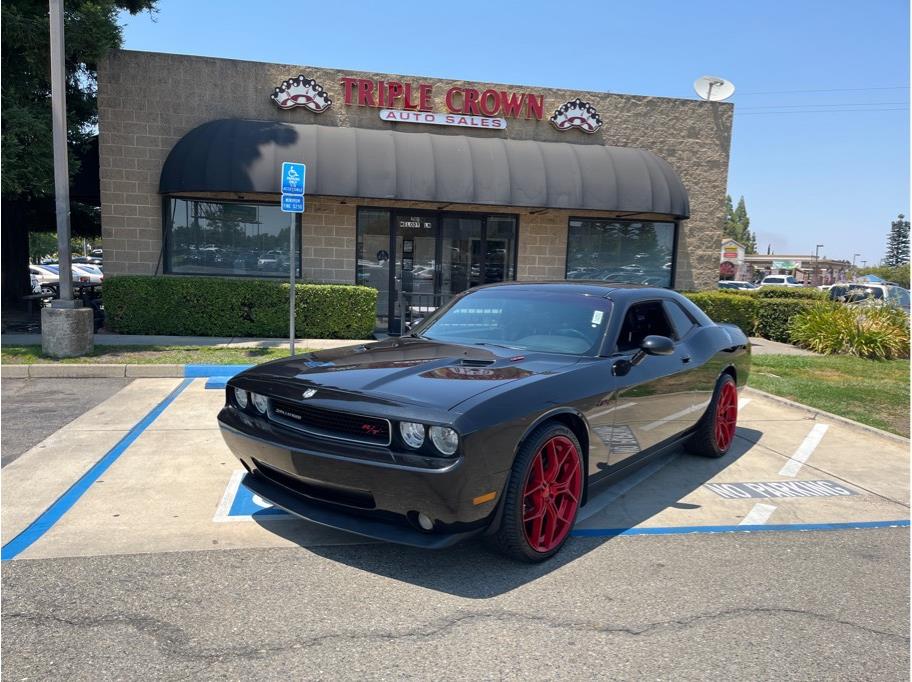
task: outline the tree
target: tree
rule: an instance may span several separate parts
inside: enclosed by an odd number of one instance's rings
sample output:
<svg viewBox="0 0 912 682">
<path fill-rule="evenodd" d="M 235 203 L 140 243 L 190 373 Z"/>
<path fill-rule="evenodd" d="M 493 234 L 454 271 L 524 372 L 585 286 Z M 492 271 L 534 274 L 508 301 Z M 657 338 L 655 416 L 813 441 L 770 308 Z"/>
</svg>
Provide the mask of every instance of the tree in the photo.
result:
<svg viewBox="0 0 912 682">
<path fill-rule="evenodd" d="M 5 299 L 16 298 L 28 288 L 26 261 L 28 251 L 28 230 L 32 227 L 54 229 L 45 207 L 52 202 L 54 190 L 51 120 L 49 46 L 49 9 L 47 0 L 3 0 L 0 21 L 1 52 L 0 65 L 3 75 L 0 130 L 2 146 L 3 247 L 4 257 L 2 269 Z M 118 12 L 155 11 L 156 0 L 65 0 L 65 62 L 69 163 L 71 178 L 79 169 L 79 157 L 95 133 L 97 122 L 97 63 L 108 51 L 122 45 L 122 28 L 117 22 Z M 40 212 L 41 224 L 34 224 Z"/>
<path fill-rule="evenodd" d="M 726 194 L 725 221 L 723 232 L 723 236 L 733 239 L 744 245 L 748 255 L 757 253 L 755 236 L 749 229 L 750 219 L 747 213 L 744 197 L 740 197 L 737 207 L 733 207 L 731 196 Z"/>
<path fill-rule="evenodd" d="M 899 214 L 897 219 L 892 221 L 890 233 L 888 239 L 887 251 L 883 262 L 884 266 L 893 267 L 910 263 L 910 223 L 903 214 Z"/>
</svg>

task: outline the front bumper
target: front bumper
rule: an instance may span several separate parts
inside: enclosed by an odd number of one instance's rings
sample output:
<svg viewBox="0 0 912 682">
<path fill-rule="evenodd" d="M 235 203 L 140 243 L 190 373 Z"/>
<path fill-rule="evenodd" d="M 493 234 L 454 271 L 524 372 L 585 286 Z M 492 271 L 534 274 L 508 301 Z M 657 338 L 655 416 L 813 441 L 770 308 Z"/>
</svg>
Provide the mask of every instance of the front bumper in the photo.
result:
<svg viewBox="0 0 912 682">
<path fill-rule="evenodd" d="M 248 471 L 243 484 L 268 501 L 296 515 L 320 524 L 376 539 L 427 548 L 445 547 L 484 531 L 490 523 L 507 474 L 493 476 L 480 463 L 465 456 L 430 467 L 408 466 L 382 448 L 335 442 L 302 434 L 226 406 L 219 415 L 219 423 L 224 441 Z M 433 531 L 423 531 L 417 524 L 418 511 L 434 520 Z M 495 500 L 474 504 L 475 498 L 496 490 Z"/>
<path fill-rule="evenodd" d="M 300 494 L 296 494 L 285 487 L 255 473 L 248 473 L 241 483 L 253 492 L 276 506 L 311 522 L 332 528 L 342 530 L 368 538 L 427 549 L 439 549 L 447 547 L 482 532 L 484 528 L 461 532 L 439 533 L 427 533 L 412 528 L 407 525 L 365 516 L 358 516 L 312 500 Z"/>
</svg>

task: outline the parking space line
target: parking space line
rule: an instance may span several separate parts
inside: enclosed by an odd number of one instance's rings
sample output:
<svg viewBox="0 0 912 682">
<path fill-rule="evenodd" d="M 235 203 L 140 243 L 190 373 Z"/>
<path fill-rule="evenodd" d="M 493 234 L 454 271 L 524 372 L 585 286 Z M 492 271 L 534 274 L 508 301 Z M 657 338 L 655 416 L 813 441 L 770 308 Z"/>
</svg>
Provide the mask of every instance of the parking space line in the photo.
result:
<svg viewBox="0 0 912 682">
<path fill-rule="evenodd" d="M 826 424 L 816 424 L 811 430 L 797 449 L 779 472 L 779 475 L 794 477 L 800 470 L 802 466 L 809 458 L 821 441 L 829 426 Z"/>
<path fill-rule="evenodd" d="M 763 503 L 757 503 L 751 510 L 742 520 L 738 525 L 760 525 L 765 524 L 772 514 L 777 508 L 776 506 Z"/>
<path fill-rule="evenodd" d="M 11 560 L 27 549 L 44 535 L 65 514 L 78 502 L 81 497 L 120 456 L 161 414 L 194 379 L 186 378 L 126 433 L 115 445 L 27 527 L 3 546 L 0 550 L 0 560 Z"/>
<path fill-rule="evenodd" d="M 745 525 L 692 526 L 670 527 L 645 527 L 602 529 L 573 529 L 570 534 L 575 537 L 608 537 L 648 535 L 707 534 L 724 533 L 773 532 L 794 532 L 855 530 L 885 528 L 902 528 L 910 526 L 910 519 L 884 521 L 788 524 Z"/>
<path fill-rule="evenodd" d="M 752 402 L 752 398 L 741 398 L 739 399 L 738 408 L 739 412 L 745 408 L 748 404 Z"/>
</svg>

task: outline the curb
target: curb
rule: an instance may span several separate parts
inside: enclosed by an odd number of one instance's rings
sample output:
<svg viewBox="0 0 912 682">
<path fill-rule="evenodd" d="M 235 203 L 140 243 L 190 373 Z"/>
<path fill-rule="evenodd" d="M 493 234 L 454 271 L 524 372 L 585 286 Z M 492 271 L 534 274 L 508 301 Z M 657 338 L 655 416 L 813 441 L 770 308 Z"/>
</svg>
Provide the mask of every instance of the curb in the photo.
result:
<svg viewBox="0 0 912 682">
<path fill-rule="evenodd" d="M 250 365 L 189 365 L 167 364 L 163 365 L 145 364 L 42 364 L 20 365 L 8 364 L 0 365 L 0 378 L 16 378 L 20 379 L 37 378 L 190 378 L 229 377 L 252 366 Z"/>
<path fill-rule="evenodd" d="M 743 387 L 742 392 L 752 393 L 786 406 L 799 409 L 814 416 L 820 416 L 843 424 L 851 428 L 866 431 L 874 434 L 909 446 L 911 442 L 908 438 L 871 426 L 816 408 L 750 387 Z"/>
</svg>

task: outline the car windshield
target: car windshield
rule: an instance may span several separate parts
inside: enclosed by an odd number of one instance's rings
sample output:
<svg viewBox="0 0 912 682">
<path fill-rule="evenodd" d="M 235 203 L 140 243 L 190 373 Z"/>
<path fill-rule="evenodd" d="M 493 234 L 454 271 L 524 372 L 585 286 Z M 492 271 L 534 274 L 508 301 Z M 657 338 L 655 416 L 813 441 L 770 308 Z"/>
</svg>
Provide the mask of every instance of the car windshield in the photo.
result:
<svg viewBox="0 0 912 682">
<path fill-rule="evenodd" d="M 591 355 L 597 353 L 608 321 L 611 303 L 603 297 L 572 291 L 560 291 L 510 286 L 479 290 L 463 297 L 417 333 L 421 338 L 470 345 L 496 345 L 524 351 L 551 352 L 576 355 Z"/>
</svg>

